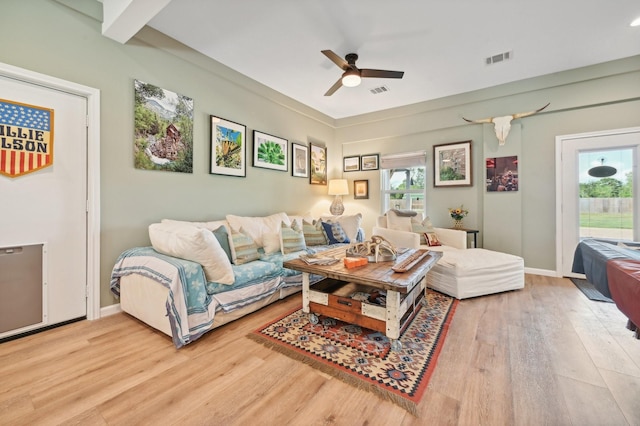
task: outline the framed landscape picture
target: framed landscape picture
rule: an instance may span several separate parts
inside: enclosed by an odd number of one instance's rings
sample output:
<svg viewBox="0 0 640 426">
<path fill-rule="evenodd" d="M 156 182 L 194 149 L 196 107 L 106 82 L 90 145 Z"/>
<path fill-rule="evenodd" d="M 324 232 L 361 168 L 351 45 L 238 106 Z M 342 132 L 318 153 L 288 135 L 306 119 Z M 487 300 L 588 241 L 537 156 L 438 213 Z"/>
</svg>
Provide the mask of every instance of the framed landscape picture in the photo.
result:
<svg viewBox="0 0 640 426">
<path fill-rule="evenodd" d="M 327 185 L 327 151 L 326 147 L 312 143 L 310 143 L 310 166 L 309 170 L 310 180 L 310 184 Z"/>
<path fill-rule="evenodd" d="M 253 154 L 253 166 L 255 167 L 271 169 L 286 172 L 288 169 L 288 140 L 255 130 L 254 129 L 253 134 L 254 149 Z"/>
<path fill-rule="evenodd" d="M 291 156 L 292 160 L 292 176 L 297 177 L 301 177 L 306 178 L 309 176 L 308 147 L 297 143 L 292 143 L 292 152 Z"/>
<path fill-rule="evenodd" d="M 343 170 L 344 172 L 355 171 L 359 171 L 360 169 L 360 157 L 358 156 L 349 156 L 343 158 Z"/>
<path fill-rule="evenodd" d="M 134 98 L 135 112 L 134 123 L 134 165 L 136 169 L 155 170 L 188 173 L 193 173 L 193 99 L 188 97 L 139 80 L 134 80 Z"/>
<path fill-rule="evenodd" d="M 246 126 L 212 115 L 210 117 L 211 139 L 210 174 L 218 174 L 231 176 L 246 177 Z"/>
<path fill-rule="evenodd" d="M 369 197 L 368 180 L 355 180 L 354 183 L 354 199 L 368 199 Z"/>
<path fill-rule="evenodd" d="M 472 163 L 471 152 L 471 141 L 458 142 L 438 145 L 434 145 L 433 149 L 434 167 L 434 187 L 472 186 L 472 178 L 471 167 Z"/>
<path fill-rule="evenodd" d="M 378 170 L 379 168 L 379 154 L 369 154 L 367 155 L 362 155 L 361 158 L 361 170 L 365 171 L 368 170 Z"/>
</svg>

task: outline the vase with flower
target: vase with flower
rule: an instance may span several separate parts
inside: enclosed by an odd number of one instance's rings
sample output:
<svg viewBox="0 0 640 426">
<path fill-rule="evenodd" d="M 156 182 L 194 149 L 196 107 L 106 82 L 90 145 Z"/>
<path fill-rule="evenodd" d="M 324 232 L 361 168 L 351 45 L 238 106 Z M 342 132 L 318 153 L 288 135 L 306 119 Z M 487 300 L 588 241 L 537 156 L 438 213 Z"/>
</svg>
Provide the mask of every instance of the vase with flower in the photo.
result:
<svg viewBox="0 0 640 426">
<path fill-rule="evenodd" d="M 463 218 L 468 215 L 469 211 L 462 206 L 454 208 L 449 208 L 449 213 L 451 217 L 454 221 L 454 229 L 464 229 Z"/>
</svg>

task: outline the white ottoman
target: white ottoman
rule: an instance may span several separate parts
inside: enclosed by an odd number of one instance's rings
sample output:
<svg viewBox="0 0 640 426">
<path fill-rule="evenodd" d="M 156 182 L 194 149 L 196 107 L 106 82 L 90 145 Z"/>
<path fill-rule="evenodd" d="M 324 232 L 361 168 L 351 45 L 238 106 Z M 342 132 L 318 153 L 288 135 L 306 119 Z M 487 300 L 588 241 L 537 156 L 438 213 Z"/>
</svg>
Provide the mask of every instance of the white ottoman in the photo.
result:
<svg viewBox="0 0 640 426">
<path fill-rule="evenodd" d="M 482 249 L 456 249 L 452 250 L 446 250 L 437 265 L 432 268 L 427 275 L 427 286 L 433 289 L 459 299 L 467 298 L 524 288 L 524 262 L 522 258 L 514 255 Z"/>
</svg>

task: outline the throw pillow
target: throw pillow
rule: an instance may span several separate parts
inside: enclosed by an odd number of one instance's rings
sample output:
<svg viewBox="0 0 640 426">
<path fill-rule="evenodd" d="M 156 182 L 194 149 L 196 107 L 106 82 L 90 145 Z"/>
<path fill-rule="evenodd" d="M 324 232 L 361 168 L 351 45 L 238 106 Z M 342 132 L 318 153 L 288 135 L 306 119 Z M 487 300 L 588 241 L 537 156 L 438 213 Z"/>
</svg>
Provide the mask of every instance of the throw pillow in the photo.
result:
<svg viewBox="0 0 640 426">
<path fill-rule="evenodd" d="M 441 246 L 441 244 L 438 239 L 436 233 L 430 232 L 429 233 L 425 233 L 424 236 L 429 247 L 430 246 Z"/>
<path fill-rule="evenodd" d="M 412 216 L 406 215 L 401 215 L 397 212 L 393 210 L 389 210 L 387 213 L 387 226 L 389 229 L 401 231 L 412 232 Z"/>
<path fill-rule="evenodd" d="M 354 215 L 326 216 L 321 217 L 321 221 L 324 222 L 339 223 L 349 240 L 357 241 L 358 234 L 361 227 L 362 219 L 362 214 L 359 213 Z"/>
<path fill-rule="evenodd" d="M 327 241 L 320 221 L 314 221 L 312 222 L 303 221 L 303 231 L 305 242 L 307 246 L 326 245 Z"/>
<path fill-rule="evenodd" d="M 277 253 L 281 251 L 281 247 L 280 234 L 278 233 L 263 233 L 263 247 L 265 254 L 272 254 Z"/>
<path fill-rule="evenodd" d="M 236 232 L 232 231 L 231 240 L 231 246 L 233 263 L 237 265 L 243 264 L 260 258 L 260 254 L 258 252 L 256 244 L 250 236 L 244 234 L 242 228 L 240 228 L 240 232 Z"/>
<path fill-rule="evenodd" d="M 221 247 L 227 256 L 230 262 L 232 259 L 230 246 L 229 241 L 229 235 L 225 226 L 220 226 L 220 227 L 212 231 L 213 235 L 215 236 Z"/>
<path fill-rule="evenodd" d="M 324 232 L 329 244 L 350 243 L 350 240 L 345 232 L 342 227 L 340 223 L 321 222 Z"/>
<path fill-rule="evenodd" d="M 425 237 L 425 233 L 435 233 L 435 230 L 431 221 L 429 217 L 426 217 L 421 223 L 417 220 L 412 220 L 411 225 L 411 231 L 420 234 L 420 244 L 423 245 L 428 244 Z"/>
<path fill-rule="evenodd" d="M 306 249 L 305 241 L 303 231 L 298 227 L 297 220 L 293 220 L 291 227 L 287 226 L 284 222 L 281 225 L 280 242 L 281 240 L 281 250 L 283 254 L 286 254 L 299 251 Z"/>
<path fill-rule="evenodd" d="M 209 230 L 185 224 L 156 223 L 149 226 L 149 235 L 153 248 L 160 253 L 171 256 L 199 263 L 202 267 L 207 281 L 230 285 L 234 283 L 235 277 L 230 263 L 224 251 L 213 233 Z"/>
</svg>

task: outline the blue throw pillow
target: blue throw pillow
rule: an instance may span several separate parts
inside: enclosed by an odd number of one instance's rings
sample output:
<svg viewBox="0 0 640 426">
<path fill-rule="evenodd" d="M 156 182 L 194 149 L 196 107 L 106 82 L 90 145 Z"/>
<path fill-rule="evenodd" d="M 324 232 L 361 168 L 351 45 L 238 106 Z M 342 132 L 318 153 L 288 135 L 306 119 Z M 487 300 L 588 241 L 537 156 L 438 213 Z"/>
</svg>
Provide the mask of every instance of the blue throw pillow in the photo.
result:
<svg viewBox="0 0 640 426">
<path fill-rule="evenodd" d="M 229 243 L 228 232 L 224 226 L 221 226 L 213 231 L 212 231 L 214 236 L 215 236 L 222 248 L 225 253 L 229 259 L 231 263 L 232 259 L 231 251 Z"/>
<path fill-rule="evenodd" d="M 338 222 L 332 223 L 323 222 L 321 223 L 329 244 L 346 243 L 350 243 L 350 241 L 343 229 L 341 225 Z"/>
</svg>

